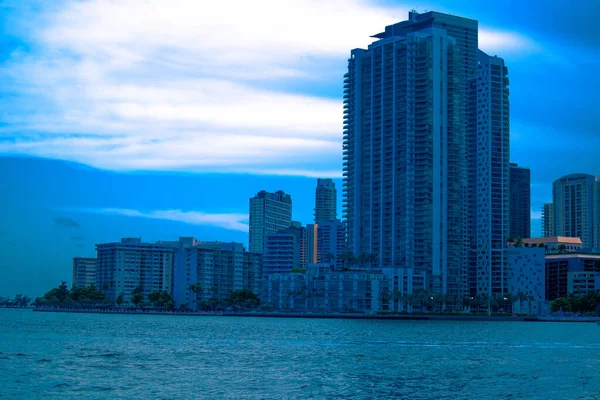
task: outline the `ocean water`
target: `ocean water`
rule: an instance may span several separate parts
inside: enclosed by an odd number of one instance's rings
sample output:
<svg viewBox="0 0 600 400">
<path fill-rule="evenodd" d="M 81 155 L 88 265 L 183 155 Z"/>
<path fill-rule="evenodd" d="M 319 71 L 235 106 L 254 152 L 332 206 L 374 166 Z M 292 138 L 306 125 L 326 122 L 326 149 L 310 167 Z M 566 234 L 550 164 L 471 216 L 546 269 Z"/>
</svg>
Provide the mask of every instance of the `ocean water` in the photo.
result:
<svg viewBox="0 0 600 400">
<path fill-rule="evenodd" d="M 282 398 L 351 399 L 391 398 L 426 399 L 600 399 L 600 327 L 592 323 L 555 323 L 339 320 L 299 319 L 45 313 L 0 309 L 0 395 L 3 399 L 72 398 L 151 399 L 278 399 Z"/>
</svg>

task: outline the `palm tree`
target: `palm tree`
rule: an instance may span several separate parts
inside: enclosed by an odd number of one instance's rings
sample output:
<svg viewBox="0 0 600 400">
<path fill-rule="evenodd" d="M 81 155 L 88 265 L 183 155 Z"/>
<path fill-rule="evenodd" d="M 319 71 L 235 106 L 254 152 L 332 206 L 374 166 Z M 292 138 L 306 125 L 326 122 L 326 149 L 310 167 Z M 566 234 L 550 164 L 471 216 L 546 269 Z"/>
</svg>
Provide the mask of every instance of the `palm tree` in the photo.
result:
<svg viewBox="0 0 600 400">
<path fill-rule="evenodd" d="M 527 295 L 524 292 L 520 291 L 517 293 L 517 297 L 519 301 L 519 310 L 522 314 L 523 310 L 523 302 L 527 299 Z"/>
<path fill-rule="evenodd" d="M 373 253 L 370 253 L 368 256 L 368 260 L 370 267 L 371 271 L 373 268 L 373 264 L 377 262 L 378 260 L 377 254 Z"/>
<path fill-rule="evenodd" d="M 324 257 L 325 260 L 331 265 L 332 260 L 335 260 L 336 258 L 335 254 L 331 253 L 327 253 Z"/>
<path fill-rule="evenodd" d="M 393 305 L 394 311 L 399 311 L 399 302 L 402 298 L 402 293 L 396 288 L 395 288 L 392 293 Z"/>
<path fill-rule="evenodd" d="M 360 265 L 361 269 L 364 269 L 364 264 L 368 262 L 369 260 L 369 255 L 365 253 L 363 253 L 358 256 L 357 260 Z"/>
<path fill-rule="evenodd" d="M 565 244 L 562 244 L 558 246 L 558 254 L 562 254 L 566 252 L 567 248 Z"/>
<path fill-rule="evenodd" d="M 516 239 L 516 247 L 523 247 L 523 239 L 519 237 L 519 238 Z"/>
</svg>

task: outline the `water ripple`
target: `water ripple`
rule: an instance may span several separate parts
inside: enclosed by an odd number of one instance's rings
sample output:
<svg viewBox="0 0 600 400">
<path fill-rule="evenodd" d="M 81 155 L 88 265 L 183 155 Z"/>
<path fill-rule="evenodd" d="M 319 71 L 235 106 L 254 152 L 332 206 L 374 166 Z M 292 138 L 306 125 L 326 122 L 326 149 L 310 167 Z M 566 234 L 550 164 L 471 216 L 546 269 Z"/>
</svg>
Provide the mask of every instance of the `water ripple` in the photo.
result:
<svg viewBox="0 0 600 400">
<path fill-rule="evenodd" d="M 396 398 L 427 399 L 515 399 L 600 398 L 600 329 L 594 324 L 410 321 L 376 321 L 205 317 L 201 318 L 156 316 L 35 313 L 24 310 L 0 310 L 0 393 L 7 398 L 23 398 L 23 393 L 29 393 L 31 397 L 157 399 L 270 399 L 293 398 L 345 399 Z"/>
</svg>

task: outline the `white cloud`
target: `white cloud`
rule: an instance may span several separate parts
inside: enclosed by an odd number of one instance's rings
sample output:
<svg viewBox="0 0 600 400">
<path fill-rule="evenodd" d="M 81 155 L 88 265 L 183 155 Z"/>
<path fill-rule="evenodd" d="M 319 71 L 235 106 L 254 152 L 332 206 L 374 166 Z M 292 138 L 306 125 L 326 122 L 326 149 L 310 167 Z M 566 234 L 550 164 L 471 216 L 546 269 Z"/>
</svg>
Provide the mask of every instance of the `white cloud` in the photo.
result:
<svg viewBox="0 0 600 400">
<path fill-rule="evenodd" d="M 531 219 L 534 220 L 540 220 L 542 217 L 542 213 L 539 211 L 531 211 Z"/>
<path fill-rule="evenodd" d="M 67 0 L 65 4 L 42 15 L 32 35 L 36 52 L 15 54 L 6 72 L 19 92 L 27 96 L 21 105 L 28 113 L 13 112 L 2 118 L 7 122 L 0 135 L 13 135 L 15 140 L 0 142 L 0 152 L 29 154 L 75 161 L 102 168 L 120 170 L 174 170 L 223 171 L 282 175 L 333 176 L 341 163 L 342 104 L 340 100 L 327 98 L 308 90 L 303 94 L 285 93 L 289 84 L 306 88 L 323 81 L 339 83 L 341 95 L 341 78 L 350 49 L 367 46 L 371 35 L 380 31 L 397 16 L 406 15 L 406 8 L 386 9 L 364 0 L 287 0 L 201 2 L 194 0 Z M 527 39 L 514 33 L 482 30 L 480 42 L 484 49 L 517 50 L 529 45 Z"/>
<path fill-rule="evenodd" d="M 170 210 L 159 210 L 147 212 L 129 209 L 107 208 L 101 209 L 85 210 L 97 213 L 110 214 L 144 218 L 167 220 L 180 222 L 197 225 L 203 225 L 214 226 L 237 231 L 248 232 L 248 214 L 215 214 L 192 211 Z"/>
</svg>

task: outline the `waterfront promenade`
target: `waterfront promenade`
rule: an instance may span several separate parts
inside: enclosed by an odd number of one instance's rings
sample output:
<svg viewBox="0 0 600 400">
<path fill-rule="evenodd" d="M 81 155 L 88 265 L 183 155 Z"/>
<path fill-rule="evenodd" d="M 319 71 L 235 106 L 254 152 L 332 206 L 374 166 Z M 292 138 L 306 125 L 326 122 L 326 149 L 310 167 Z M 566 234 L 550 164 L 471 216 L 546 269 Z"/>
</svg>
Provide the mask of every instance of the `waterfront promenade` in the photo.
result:
<svg viewBox="0 0 600 400">
<path fill-rule="evenodd" d="M 419 321 L 435 320 L 460 321 L 496 321 L 521 322 L 600 322 L 600 317 L 551 316 L 524 316 L 494 315 L 490 316 L 482 315 L 451 315 L 429 314 L 370 314 L 348 313 L 304 313 L 282 312 L 193 312 L 143 310 L 111 310 L 75 309 L 33 308 L 34 312 L 86 313 L 99 314 L 140 315 L 162 315 L 169 316 L 212 317 L 216 316 L 235 317 L 276 318 L 299 318 L 322 319 L 350 319 L 373 320 L 396 320 Z"/>
</svg>

